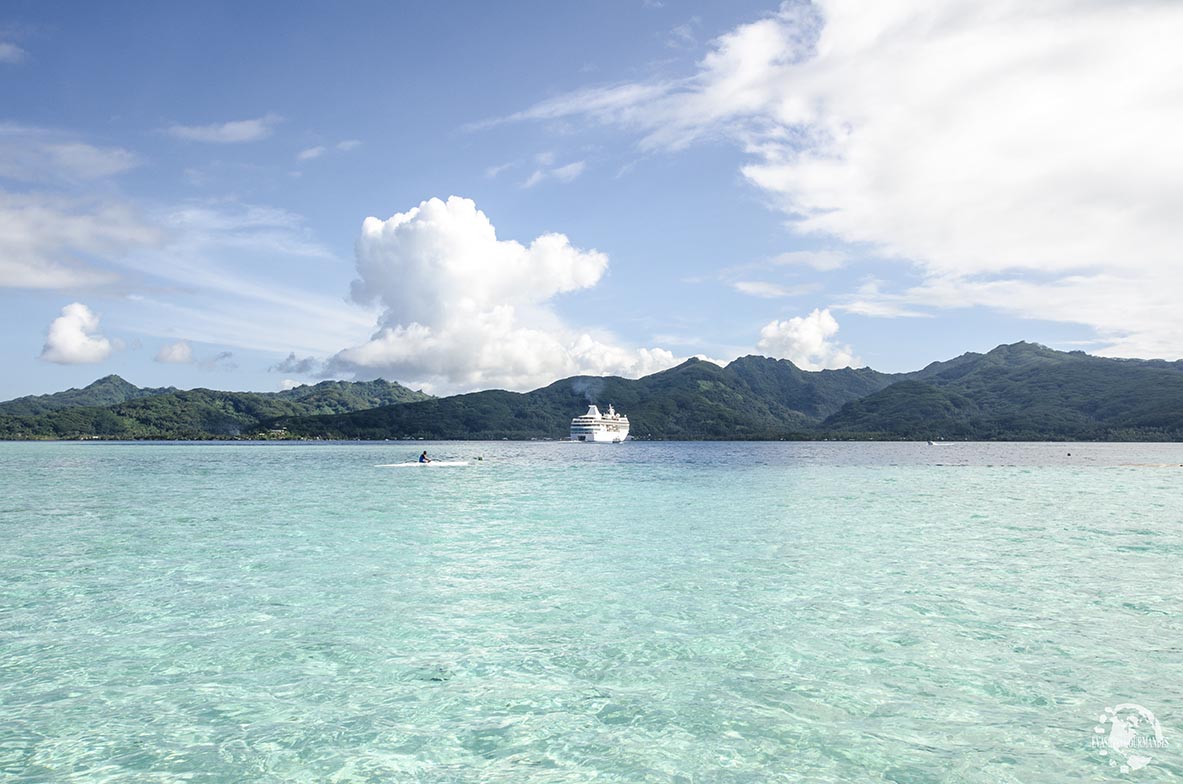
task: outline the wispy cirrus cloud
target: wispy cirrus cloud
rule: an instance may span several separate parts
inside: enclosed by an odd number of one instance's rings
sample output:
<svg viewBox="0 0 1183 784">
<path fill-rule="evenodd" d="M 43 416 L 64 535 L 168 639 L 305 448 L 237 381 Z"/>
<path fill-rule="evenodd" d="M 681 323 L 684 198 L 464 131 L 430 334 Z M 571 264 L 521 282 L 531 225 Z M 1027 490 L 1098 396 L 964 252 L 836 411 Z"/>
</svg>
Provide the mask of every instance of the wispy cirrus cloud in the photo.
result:
<svg viewBox="0 0 1183 784">
<path fill-rule="evenodd" d="M 499 164 L 490 166 L 486 168 L 484 173 L 486 178 L 493 179 L 511 168 L 515 165 L 513 162 Z"/>
<path fill-rule="evenodd" d="M 283 120 L 277 114 L 268 114 L 258 118 L 231 121 L 201 125 L 172 124 L 164 130 L 175 138 L 187 141 L 221 144 L 230 144 L 252 142 L 268 138 L 272 135 L 276 126 Z"/>
<path fill-rule="evenodd" d="M 661 98 L 669 93 L 673 86 L 669 83 L 639 84 L 626 83 L 607 87 L 590 88 L 562 95 L 539 103 L 525 110 L 504 116 L 491 118 L 468 124 L 464 130 L 476 131 L 513 122 L 557 120 L 584 114 L 591 115 L 606 122 L 616 122 L 627 124 L 631 118 L 639 128 L 646 124 L 646 112 L 640 108 L 647 101 Z"/>
<path fill-rule="evenodd" d="M 899 315 L 918 306 L 951 308 L 983 306 L 1023 317 L 1088 324 L 1111 352 L 1178 357 L 1183 350 L 1183 271 L 1176 254 L 1183 241 L 1183 192 L 1177 187 L 1183 176 L 1183 97 L 1176 74 L 1183 72 L 1183 4 L 1168 2 L 995 3 L 889 0 L 871 5 L 853 0 L 820 0 L 812 5 L 786 1 L 776 12 L 717 37 L 695 71 L 682 79 L 591 87 L 546 100 L 492 123 L 581 117 L 636 133 L 644 150 L 676 151 L 706 139 L 730 139 L 749 157 L 741 173 L 789 216 L 792 231 L 874 250 L 880 264 L 906 264 L 924 280 L 920 286 L 851 300 L 845 308 L 869 315 Z"/>
<path fill-rule="evenodd" d="M 0 63 L 13 64 L 18 64 L 24 62 L 27 57 L 27 51 L 17 45 L 10 42 L 0 41 Z"/>
<path fill-rule="evenodd" d="M 95 145 L 82 141 L 68 131 L 9 123 L 0 123 L 0 177 L 28 183 L 69 185 L 101 179 L 122 173 L 140 164 L 140 159 L 133 152 L 120 147 Z"/>
<path fill-rule="evenodd" d="M 676 49 L 690 48 L 698 45 L 698 31 L 701 26 L 702 19 L 696 15 L 685 22 L 671 29 L 666 40 L 666 47 Z"/>
<path fill-rule="evenodd" d="M 828 249 L 813 251 L 791 251 L 778 254 L 767 261 L 768 266 L 781 267 L 806 267 L 823 272 L 836 270 L 848 265 L 852 259 L 848 253 L 837 250 Z"/>
<path fill-rule="evenodd" d="M 543 166 L 535 169 L 527 180 L 522 183 L 522 188 L 531 188 L 547 180 L 552 180 L 563 183 L 571 182 L 580 176 L 586 168 L 586 162 L 581 160 L 559 166 Z"/>
<path fill-rule="evenodd" d="M 756 297 L 773 299 L 799 296 L 816 292 L 822 287 L 817 282 L 792 285 L 788 285 L 765 281 L 741 280 L 731 283 L 732 287 L 741 293 Z"/>
<path fill-rule="evenodd" d="M 165 339 L 183 335 L 191 341 L 284 355 L 290 352 L 326 356 L 365 337 L 372 331 L 378 311 L 347 303 L 342 294 L 324 293 L 288 281 L 288 270 L 322 268 L 337 261 L 332 252 L 316 240 L 299 215 L 277 208 L 231 201 L 201 201 L 155 210 L 150 216 L 165 237 L 158 251 L 129 253 L 118 262 L 127 276 L 138 279 L 140 290 L 134 305 L 120 315 L 121 327 Z"/>
<path fill-rule="evenodd" d="M 96 287 L 114 282 L 118 277 L 115 267 L 124 256 L 134 250 L 160 246 L 164 235 L 131 206 L 108 200 L 96 202 L 48 194 L 11 194 L 0 191 L 0 288 L 55 289 L 74 289 Z"/>
<path fill-rule="evenodd" d="M 817 293 L 824 288 L 816 273 L 827 272 L 840 267 L 847 262 L 846 254 L 836 251 L 823 250 L 819 251 L 798 251 L 782 253 L 772 257 L 722 268 L 716 278 L 738 292 L 751 296 L 768 299 L 794 297 Z M 814 272 L 812 279 L 802 280 L 803 272 Z M 775 281 L 768 278 L 780 278 Z"/>
<path fill-rule="evenodd" d="M 0 288 L 79 290 L 109 285 L 119 278 L 114 263 L 132 249 L 154 247 L 163 237 L 134 205 L 107 192 L 100 198 L 85 195 L 90 189 L 104 186 L 103 181 L 140 164 L 137 156 L 124 148 L 91 144 L 64 130 L 0 122 L 0 179 L 15 183 L 14 190 L 0 188 Z"/>
<path fill-rule="evenodd" d="M 174 341 L 157 355 L 160 362 L 194 361 L 189 341 L 284 354 L 293 350 L 325 356 L 362 339 L 372 331 L 377 311 L 346 302 L 343 292 L 325 294 L 302 281 L 321 275 L 337 261 L 332 252 L 316 240 L 301 217 L 285 210 L 228 199 L 174 203 L 135 202 L 119 195 L 103 181 L 139 163 L 137 156 L 121 148 L 98 146 L 64 131 L 0 123 L 0 177 L 36 189 L 17 192 L 0 188 L 0 288 L 47 289 L 105 297 L 107 321 L 120 331 L 155 336 Z M 47 361 L 66 363 L 97 360 L 106 340 L 97 331 L 98 316 L 80 304 L 54 321 L 43 356 Z M 208 361 L 220 369 L 233 367 L 230 356 Z"/>
<path fill-rule="evenodd" d="M 882 281 L 873 278 L 864 282 L 852 293 L 841 298 L 832 307 L 837 310 L 858 315 L 881 318 L 922 318 L 933 317 L 932 308 L 941 306 L 939 302 L 929 298 L 925 301 L 921 301 L 914 297 L 899 293 L 884 292 Z M 929 309 L 922 311 L 921 307 Z"/>
<path fill-rule="evenodd" d="M 301 150 L 296 154 L 296 159 L 301 162 L 313 160 L 320 158 L 331 152 L 339 152 L 343 153 L 352 151 L 360 146 L 361 142 L 355 139 L 347 139 L 330 146 L 324 144 L 312 146 Z"/>
</svg>

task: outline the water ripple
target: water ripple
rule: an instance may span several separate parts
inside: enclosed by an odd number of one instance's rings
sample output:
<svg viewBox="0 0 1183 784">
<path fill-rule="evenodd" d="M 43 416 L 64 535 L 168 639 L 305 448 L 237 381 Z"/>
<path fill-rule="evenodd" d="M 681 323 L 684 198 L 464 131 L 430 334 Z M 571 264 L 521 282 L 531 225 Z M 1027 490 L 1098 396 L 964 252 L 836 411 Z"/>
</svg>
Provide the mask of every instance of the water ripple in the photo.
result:
<svg viewBox="0 0 1183 784">
<path fill-rule="evenodd" d="M 1019 782 L 1101 778 L 1111 770 L 1090 744 L 1098 711 L 1119 702 L 1139 702 L 1157 713 L 1168 733 L 1183 732 L 1180 563 L 1183 448 L 1167 445 L 679 444 L 574 445 L 440 443 L 429 447 L 443 459 L 485 459 L 461 470 L 385 471 L 373 465 L 405 459 L 424 444 L 236 445 L 0 444 L 0 705 L 0 779 L 29 782 L 765 782 L 774 781 Z M 1153 761 L 1158 776 L 1183 776 L 1176 750 L 1168 746 Z"/>
</svg>

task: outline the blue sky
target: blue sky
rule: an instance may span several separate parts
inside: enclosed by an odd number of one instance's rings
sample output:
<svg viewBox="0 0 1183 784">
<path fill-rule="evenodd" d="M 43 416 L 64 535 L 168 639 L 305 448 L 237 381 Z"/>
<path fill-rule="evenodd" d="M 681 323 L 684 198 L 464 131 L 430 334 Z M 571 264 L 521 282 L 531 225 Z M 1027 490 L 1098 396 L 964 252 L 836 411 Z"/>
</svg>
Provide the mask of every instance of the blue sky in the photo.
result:
<svg viewBox="0 0 1183 784">
<path fill-rule="evenodd" d="M 1108 355 L 1178 358 L 1183 351 L 1179 269 L 1183 99 L 1178 3 L 920 3 L 692 3 L 639 1 L 607 3 L 70 4 L 8 2 L 0 18 L 0 398 L 55 391 L 114 372 L 139 385 L 271 390 L 326 378 L 389 378 L 439 393 L 491 387 L 529 389 L 573 373 L 643 374 L 696 355 L 725 361 L 748 352 L 785 357 L 808 369 L 863 364 L 891 372 L 1021 339 Z"/>
</svg>

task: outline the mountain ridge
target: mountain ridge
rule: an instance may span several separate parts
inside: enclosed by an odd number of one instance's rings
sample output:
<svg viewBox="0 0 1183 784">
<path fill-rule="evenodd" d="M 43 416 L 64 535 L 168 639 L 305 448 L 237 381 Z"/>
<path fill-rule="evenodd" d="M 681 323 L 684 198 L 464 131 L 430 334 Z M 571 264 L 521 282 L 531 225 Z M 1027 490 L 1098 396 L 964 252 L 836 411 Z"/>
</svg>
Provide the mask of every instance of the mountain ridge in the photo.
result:
<svg viewBox="0 0 1183 784">
<path fill-rule="evenodd" d="M 29 395 L 0 403 L 0 414 L 19 416 L 33 416 L 56 410 L 84 406 L 106 407 L 142 397 L 178 391 L 175 387 L 143 388 L 133 385 L 114 373 L 101 378 L 82 388 L 72 388 L 61 392 L 39 395 Z"/>
<path fill-rule="evenodd" d="M 42 404 L 47 397 L 56 408 L 45 409 L 25 403 L 26 397 L 0 404 L 0 439 L 60 438 L 195 439 L 243 436 L 267 431 L 260 423 L 279 416 L 341 413 L 384 405 L 426 399 L 430 396 L 384 380 L 359 382 L 327 381 L 276 392 L 234 392 L 208 389 L 138 388 L 117 376 L 107 376 L 80 390 L 37 397 L 35 402 Z M 108 405 L 90 404 L 102 395 L 83 394 L 97 385 L 101 394 L 114 390 L 121 401 Z"/>
<path fill-rule="evenodd" d="M 933 363 L 909 377 L 910 386 L 893 385 L 849 404 L 823 422 L 820 428 L 837 435 L 857 433 L 908 439 L 948 437 L 987 440 L 1126 440 L 1137 438 L 1156 440 L 1183 440 L 1183 361 L 1100 358 L 1080 352 L 1059 352 L 1037 344 L 1021 342 L 997 347 L 984 355 L 967 354 L 944 363 Z M 926 409 L 930 415 L 919 421 L 914 413 Z"/>
<path fill-rule="evenodd" d="M 662 439 L 783 438 L 806 432 L 822 413 L 838 410 L 843 403 L 887 385 L 894 376 L 867 369 L 804 372 L 787 360 L 746 357 L 724 367 L 692 358 L 677 366 L 637 379 L 579 376 L 564 379 L 526 393 L 491 390 L 347 414 L 306 418 L 281 417 L 267 424 L 299 436 L 356 439 L 406 438 L 559 439 L 568 433 L 571 417 L 592 402 L 611 402 L 629 416 L 633 437 Z"/>
<path fill-rule="evenodd" d="M 639 379 L 576 375 L 528 392 L 488 390 L 438 398 L 413 392 L 395 382 L 326 382 L 273 393 L 236 393 L 213 390 L 140 389 L 113 375 L 84 388 L 0 403 L 0 438 L 222 438 L 267 437 L 362 439 L 557 439 L 567 435 L 570 419 L 590 403 L 613 403 L 630 418 L 632 437 L 643 439 L 792 439 L 1183 440 L 1183 361 L 1102 358 L 1021 341 L 936 362 L 909 373 L 881 373 L 870 368 L 806 371 L 787 360 L 748 355 L 722 366 L 696 359 Z M 104 396 L 126 399 L 107 406 L 70 405 Z M 14 415 L 9 412 L 38 406 L 39 415 Z"/>
</svg>

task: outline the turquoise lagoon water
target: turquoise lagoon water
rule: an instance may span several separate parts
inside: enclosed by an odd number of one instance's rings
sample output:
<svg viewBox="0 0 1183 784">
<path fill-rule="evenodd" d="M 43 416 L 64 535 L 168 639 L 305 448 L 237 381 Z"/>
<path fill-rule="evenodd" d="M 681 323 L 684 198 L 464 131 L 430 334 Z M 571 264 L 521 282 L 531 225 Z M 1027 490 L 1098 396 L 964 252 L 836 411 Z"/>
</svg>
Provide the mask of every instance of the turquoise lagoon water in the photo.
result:
<svg viewBox="0 0 1183 784">
<path fill-rule="evenodd" d="M 1183 778 L 1183 472 L 1182 445 L 660 444 L 415 443 L 366 444 L 0 444 L 0 780 L 26 782 L 940 782 L 1157 781 Z M 1093 744 L 1099 717 L 1119 703 L 1138 703 L 1158 716 L 1167 743 L 1142 770 L 1124 773 Z M 379 468 L 374 465 L 413 459 L 424 446 L 439 459 L 485 459 L 463 467 Z"/>
</svg>

